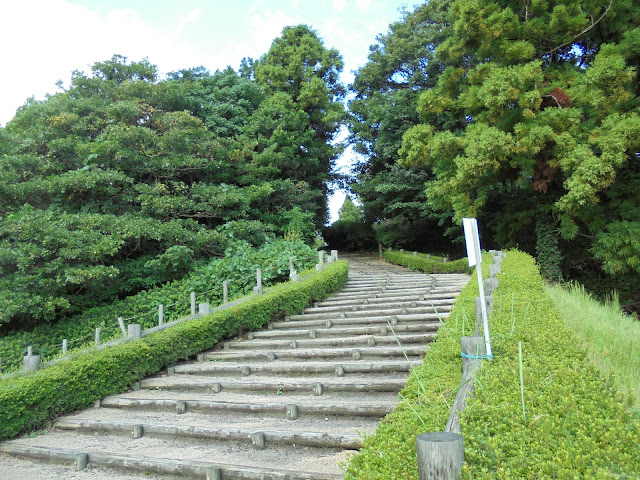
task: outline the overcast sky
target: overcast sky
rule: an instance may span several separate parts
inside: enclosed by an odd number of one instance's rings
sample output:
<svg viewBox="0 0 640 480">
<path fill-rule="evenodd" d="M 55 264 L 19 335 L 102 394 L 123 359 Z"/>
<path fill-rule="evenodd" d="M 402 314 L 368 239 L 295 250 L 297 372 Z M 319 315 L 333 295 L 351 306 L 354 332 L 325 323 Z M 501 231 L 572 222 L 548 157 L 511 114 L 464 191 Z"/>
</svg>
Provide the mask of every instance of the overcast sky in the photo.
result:
<svg viewBox="0 0 640 480">
<path fill-rule="evenodd" d="M 57 92 L 56 82 L 61 79 L 67 88 L 72 70 L 88 71 L 93 63 L 111 58 L 112 54 L 120 54 L 136 61 L 146 57 L 163 74 L 180 69 L 203 65 L 212 72 L 230 66 L 237 70 L 242 57 L 258 58 L 268 51 L 272 42 L 287 25 L 307 24 L 317 31 L 328 48 L 335 47 L 343 55 L 345 66 L 342 80 L 347 84 L 353 80 L 352 72 L 366 62 L 369 45 L 374 44 L 376 35 L 387 32 L 389 24 L 401 18 L 400 8 L 411 8 L 416 1 L 398 0 L 0 0 L 0 43 L 3 72 L 0 76 L 0 125 L 4 126 L 28 97 L 44 98 L 44 94 Z M 341 195 L 332 200 L 332 217 L 345 197 Z M 348 153 L 341 163 L 349 163 Z"/>
</svg>

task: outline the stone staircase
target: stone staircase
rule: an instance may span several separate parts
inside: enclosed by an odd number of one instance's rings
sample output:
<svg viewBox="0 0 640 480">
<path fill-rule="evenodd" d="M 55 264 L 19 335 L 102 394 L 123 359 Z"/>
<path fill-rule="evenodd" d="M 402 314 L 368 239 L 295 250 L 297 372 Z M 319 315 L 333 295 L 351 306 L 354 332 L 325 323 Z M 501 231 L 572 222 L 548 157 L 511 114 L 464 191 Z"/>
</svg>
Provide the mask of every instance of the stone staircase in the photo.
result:
<svg viewBox="0 0 640 480">
<path fill-rule="evenodd" d="M 361 435 L 373 433 L 380 419 L 392 410 L 411 367 L 420 363 L 428 343 L 434 339 L 441 319 L 447 316 L 457 295 L 470 277 L 466 275 L 423 275 L 367 257 L 349 256 L 349 281 L 341 292 L 277 323 L 198 355 L 197 361 L 177 365 L 158 375 L 142 380 L 132 391 L 101 400 L 98 406 L 57 419 L 51 431 L 0 443 L 0 477 L 9 480 L 27 479 L 166 478 L 307 480 L 343 478 L 339 464 L 361 446 Z"/>
</svg>

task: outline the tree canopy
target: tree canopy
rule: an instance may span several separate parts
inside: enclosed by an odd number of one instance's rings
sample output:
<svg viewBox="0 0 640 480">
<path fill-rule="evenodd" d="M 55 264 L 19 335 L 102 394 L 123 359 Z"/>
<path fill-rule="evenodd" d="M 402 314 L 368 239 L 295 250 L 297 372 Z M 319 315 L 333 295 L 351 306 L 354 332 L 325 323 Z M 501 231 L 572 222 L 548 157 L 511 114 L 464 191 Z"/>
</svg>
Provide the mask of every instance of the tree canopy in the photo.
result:
<svg viewBox="0 0 640 480">
<path fill-rule="evenodd" d="M 256 73 L 255 80 L 229 69 L 211 74 L 203 67 L 180 70 L 160 81 L 156 67 L 145 60 L 131 62 L 119 55 L 93 65 L 90 73 L 74 71 L 69 88 L 42 101 L 29 100 L 0 132 L 0 323 L 20 327 L 55 321 L 96 303 L 107 302 L 186 275 L 197 263 L 212 256 L 223 255 L 229 244 L 243 239 L 257 246 L 275 235 L 284 236 L 294 218 L 301 238 L 311 241 L 326 219 L 326 184 L 331 178 L 334 161 L 341 148 L 331 143 L 345 115 L 341 101 L 345 91 L 337 79 L 343 63 L 336 49 L 326 49 L 314 30 L 303 26 L 287 27 L 264 56 L 251 64 Z"/>
<path fill-rule="evenodd" d="M 371 113 L 363 113 L 353 139 L 368 156 L 361 178 L 365 210 L 377 201 L 372 194 L 388 183 L 379 172 L 391 172 L 397 162 L 408 171 L 422 171 L 425 198 L 419 202 L 457 226 L 466 215 L 480 218 L 486 245 L 519 246 L 553 263 L 545 273 L 557 279 L 561 268 L 568 276 L 601 269 L 611 274 L 640 273 L 640 200 L 638 187 L 640 137 L 638 57 L 640 8 L 631 1 L 596 0 L 501 2 L 486 0 L 430 1 L 409 14 L 378 40 L 352 87 L 357 94 L 357 103 L 377 102 L 376 111 L 386 112 L 406 105 L 405 128 L 385 128 L 384 136 L 376 128 L 365 130 L 367 124 L 383 129 L 383 121 L 373 122 Z M 402 67 L 386 70 L 394 75 L 373 75 L 397 58 L 390 45 L 392 38 L 406 46 Z M 387 140 L 400 131 L 402 142 Z M 405 38 L 420 40 L 411 48 Z M 406 94 L 411 102 L 395 101 Z M 422 14 L 426 15 L 417 27 L 415 21 Z M 423 70 L 406 68 L 418 64 Z"/>
</svg>

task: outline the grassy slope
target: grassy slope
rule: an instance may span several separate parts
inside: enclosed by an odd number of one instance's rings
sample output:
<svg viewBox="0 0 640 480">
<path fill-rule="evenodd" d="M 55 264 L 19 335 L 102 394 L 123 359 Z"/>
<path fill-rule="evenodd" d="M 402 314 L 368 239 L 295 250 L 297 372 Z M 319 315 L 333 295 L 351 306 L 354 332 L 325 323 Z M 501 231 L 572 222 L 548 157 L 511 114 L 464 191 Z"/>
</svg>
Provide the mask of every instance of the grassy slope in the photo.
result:
<svg viewBox="0 0 640 480">
<path fill-rule="evenodd" d="M 546 285 L 546 292 L 554 301 L 568 328 L 575 332 L 587 354 L 588 358 L 604 376 L 613 375 L 621 392 L 628 395 L 632 408 L 640 412 L 640 322 L 633 317 L 623 314 L 616 300 L 603 304 L 599 302 L 582 287 L 574 284 L 570 284 L 564 287 Z"/>
</svg>

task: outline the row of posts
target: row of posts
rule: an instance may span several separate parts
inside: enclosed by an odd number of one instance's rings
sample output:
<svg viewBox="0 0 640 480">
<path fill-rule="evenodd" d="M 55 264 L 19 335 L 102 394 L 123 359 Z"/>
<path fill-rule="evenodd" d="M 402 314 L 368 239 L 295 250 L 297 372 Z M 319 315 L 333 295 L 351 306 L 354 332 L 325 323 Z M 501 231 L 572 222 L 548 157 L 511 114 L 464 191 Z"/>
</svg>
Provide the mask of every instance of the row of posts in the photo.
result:
<svg viewBox="0 0 640 480">
<path fill-rule="evenodd" d="M 139 339 L 142 335 L 141 324 L 128 324 L 125 329 L 124 318 L 120 317 L 117 319 L 122 335 L 126 338 Z M 23 369 L 26 371 L 34 371 L 39 369 L 41 360 L 41 355 L 33 355 L 32 346 L 28 346 L 27 351 L 27 355 L 23 357 Z M 261 268 L 257 268 L 256 273 L 256 285 L 253 289 L 255 295 L 263 295 L 262 274 Z M 295 282 L 300 281 L 300 275 L 296 272 L 294 264 L 294 257 L 289 257 L 290 281 Z M 211 309 L 209 303 L 199 303 L 197 314 L 203 315 L 210 313 Z M 164 311 L 164 304 L 158 305 L 158 326 L 163 325 L 165 320 Z M 196 315 L 196 292 L 191 292 L 190 299 L 191 313 L 192 317 Z M 223 304 L 227 304 L 229 295 L 229 283 L 225 280 L 223 283 Z M 316 270 L 320 271 L 324 268 L 325 260 L 324 251 L 319 251 L 319 262 L 316 266 Z M 101 328 L 97 327 L 95 331 L 95 346 L 101 345 Z M 332 250 L 331 255 L 327 258 L 326 263 L 331 263 L 337 260 L 338 254 L 337 250 Z M 62 354 L 67 354 L 68 344 L 67 339 L 63 339 L 62 346 Z M 0 371 L 1 373 L 2 361 L 0 356 Z"/>
<path fill-rule="evenodd" d="M 456 480 L 460 478 L 460 472 L 464 463 L 464 450 L 460 424 L 460 415 L 466 404 L 466 397 L 472 394 L 474 385 L 473 376 L 486 354 L 485 342 L 481 332 L 483 322 L 481 310 L 481 298 L 475 296 L 476 323 L 474 335 L 461 337 L 461 346 L 463 369 L 461 384 L 456 395 L 447 424 L 444 432 L 432 432 L 419 435 L 416 440 L 419 480 Z M 490 267 L 490 277 L 484 280 L 485 298 L 488 315 L 493 310 L 493 292 L 498 288 L 499 282 L 497 274 L 501 273 L 501 263 L 506 254 L 500 251 L 489 250 L 493 258 L 493 263 Z"/>
</svg>

